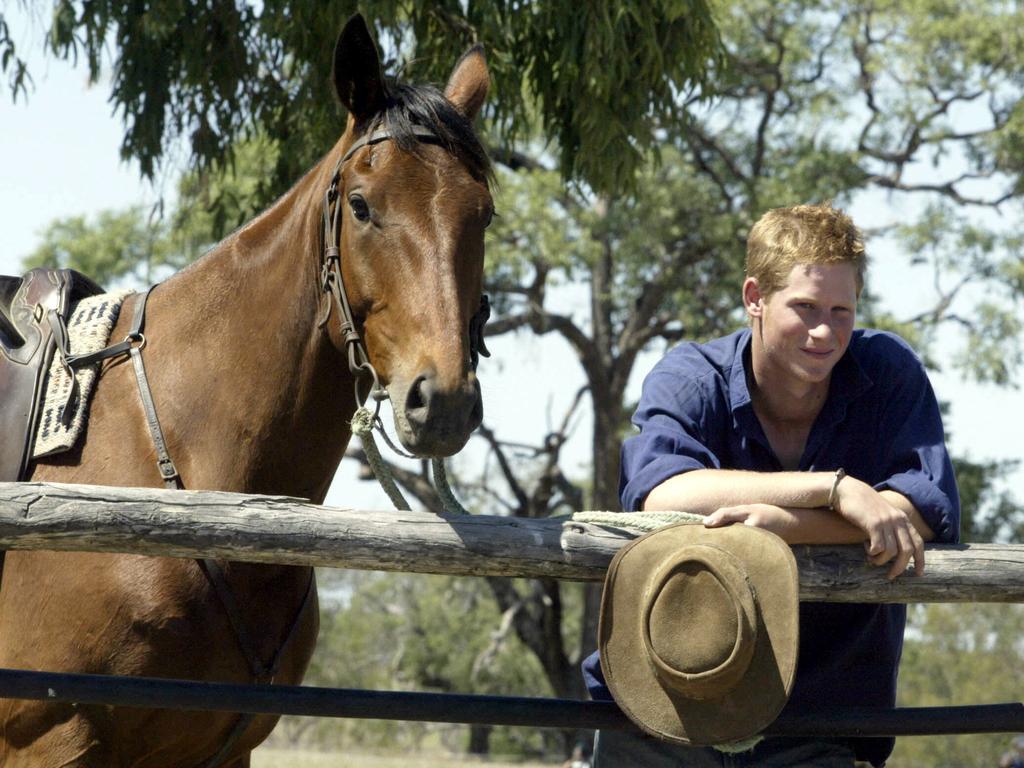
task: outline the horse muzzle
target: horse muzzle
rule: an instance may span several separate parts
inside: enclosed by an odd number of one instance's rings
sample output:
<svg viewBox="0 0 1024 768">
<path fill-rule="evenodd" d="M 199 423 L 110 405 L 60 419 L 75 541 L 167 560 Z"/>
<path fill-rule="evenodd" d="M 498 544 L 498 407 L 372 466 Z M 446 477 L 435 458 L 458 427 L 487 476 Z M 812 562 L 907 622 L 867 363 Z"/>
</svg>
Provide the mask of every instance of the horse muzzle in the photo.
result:
<svg viewBox="0 0 1024 768">
<path fill-rule="evenodd" d="M 418 457 L 443 457 L 455 454 L 465 445 L 471 434 L 482 422 L 483 409 L 479 380 L 471 371 L 455 388 L 443 388 L 434 373 L 421 374 L 406 386 L 390 386 L 389 391 L 394 408 L 397 434 L 404 447 Z"/>
</svg>

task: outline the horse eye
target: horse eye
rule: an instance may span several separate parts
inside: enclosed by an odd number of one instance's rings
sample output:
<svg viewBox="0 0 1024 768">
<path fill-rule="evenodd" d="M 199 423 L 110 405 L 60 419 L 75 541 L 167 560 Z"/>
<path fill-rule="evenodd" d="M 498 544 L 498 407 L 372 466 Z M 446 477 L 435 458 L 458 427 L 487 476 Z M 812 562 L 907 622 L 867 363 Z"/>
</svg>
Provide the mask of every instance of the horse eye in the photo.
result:
<svg viewBox="0 0 1024 768">
<path fill-rule="evenodd" d="M 488 212 L 488 217 L 484 225 L 485 229 L 489 227 L 492 223 L 495 217 L 498 215 L 494 209 L 490 208 Z"/>
<path fill-rule="evenodd" d="M 353 195 L 349 197 L 349 204 L 354 216 L 358 221 L 365 222 L 370 220 L 371 216 L 370 209 L 365 199 L 359 195 Z"/>
</svg>

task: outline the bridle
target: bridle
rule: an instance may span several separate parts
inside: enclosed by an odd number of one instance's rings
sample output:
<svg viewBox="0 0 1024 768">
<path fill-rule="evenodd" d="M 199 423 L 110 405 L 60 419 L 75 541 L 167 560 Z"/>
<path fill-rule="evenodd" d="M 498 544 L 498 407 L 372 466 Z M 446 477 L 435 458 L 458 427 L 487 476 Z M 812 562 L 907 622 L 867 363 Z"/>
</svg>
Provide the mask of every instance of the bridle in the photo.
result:
<svg viewBox="0 0 1024 768">
<path fill-rule="evenodd" d="M 321 241 L 324 247 L 320 270 L 320 291 L 333 297 L 333 302 L 329 299 L 317 323 L 323 330 L 329 320 L 332 306 L 336 307 L 341 321 L 340 330 L 347 352 L 349 369 L 354 377 L 354 392 L 357 404 L 362 403 L 359 382 L 365 376 L 369 376 L 372 382 L 368 395 L 376 402 L 374 420 L 378 420 L 380 403 L 390 397 L 387 390 L 381 386 L 379 376 L 370 360 L 365 344 L 357 328 L 348 298 L 341 267 L 339 241 L 342 205 L 340 200 L 339 187 L 343 165 L 360 149 L 395 138 L 393 133 L 384 127 L 368 132 L 354 142 L 336 164 L 328 187 L 323 196 Z M 489 297 L 483 294 L 479 308 L 469 322 L 471 367 L 475 372 L 480 356 L 491 356 L 483 341 L 483 330 L 490 313 Z M 435 132 L 426 127 L 415 124 L 411 126 L 412 133 L 420 142 L 444 144 Z"/>
</svg>

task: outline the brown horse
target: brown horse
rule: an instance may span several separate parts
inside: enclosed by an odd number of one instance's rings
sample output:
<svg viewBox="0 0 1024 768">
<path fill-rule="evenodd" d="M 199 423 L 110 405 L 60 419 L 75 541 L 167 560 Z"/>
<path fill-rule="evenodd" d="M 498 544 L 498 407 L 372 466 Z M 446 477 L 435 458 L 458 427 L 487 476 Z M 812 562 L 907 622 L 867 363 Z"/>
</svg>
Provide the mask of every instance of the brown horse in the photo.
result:
<svg viewBox="0 0 1024 768">
<path fill-rule="evenodd" d="M 341 163 L 338 191 L 341 267 L 347 296 L 373 365 L 394 404 L 397 431 L 406 448 L 422 456 L 448 455 L 460 449 L 481 419 L 480 389 L 470 362 L 469 324 L 481 301 L 484 230 L 492 214 L 488 160 L 470 125 L 488 91 L 489 74 L 480 48 L 471 49 L 457 64 L 443 94 L 434 88 L 384 83 L 376 48 L 361 17 L 346 24 L 335 49 L 334 85 L 350 116 L 346 130 L 329 154 L 274 205 L 188 269 L 158 286 L 147 306 L 145 364 L 169 448 L 187 488 L 291 495 L 322 501 L 350 437 L 349 421 L 358 405 L 338 313 L 323 286 L 323 200 L 339 162 L 359 140 L 378 134 Z M 0 582 L 0 667 L 243 682 L 254 679 L 225 606 L 196 561 L 135 556 L 10 551 Z M 0 700 L 0 764 L 5 768 L 196 768 L 211 764 L 240 720 L 238 715 L 52 704 Z M 73 452 L 33 467 L 33 480 L 132 486 L 161 486 L 132 368 L 122 361 L 106 363 L 94 395 L 86 441 Z M 269 660 L 284 646 L 274 683 L 299 683 L 314 647 L 318 622 L 310 568 L 222 563 L 228 583 L 259 655 Z M 251 750 L 269 734 L 277 718 L 260 716 L 251 721 L 217 765 L 246 768 Z M 137 296 L 127 302 L 112 338 L 126 335 Z"/>
</svg>

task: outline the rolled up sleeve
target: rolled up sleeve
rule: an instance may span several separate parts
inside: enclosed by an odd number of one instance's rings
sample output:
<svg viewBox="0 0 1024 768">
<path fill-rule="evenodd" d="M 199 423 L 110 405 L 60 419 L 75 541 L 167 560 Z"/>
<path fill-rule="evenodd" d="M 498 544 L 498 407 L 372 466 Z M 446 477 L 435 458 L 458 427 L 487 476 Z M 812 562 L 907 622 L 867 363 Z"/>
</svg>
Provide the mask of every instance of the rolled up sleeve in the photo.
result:
<svg viewBox="0 0 1024 768">
<path fill-rule="evenodd" d="M 623 445 L 620 475 L 620 498 L 624 511 L 640 511 L 647 495 L 656 487 L 670 478 L 688 471 L 705 468 L 720 468 L 720 461 L 705 438 L 706 407 L 708 400 L 700 390 L 699 382 L 681 376 L 676 372 L 656 369 L 645 380 L 641 398 L 632 422 L 640 429 L 640 433 L 627 439 Z"/>
<path fill-rule="evenodd" d="M 882 432 L 892 436 L 887 453 L 885 480 L 874 485 L 877 490 L 892 490 L 908 498 L 934 533 L 936 542 L 955 543 L 959 542 L 960 522 L 959 494 L 951 461 L 945 443 L 940 411 L 933 389 L 918 358 L 907 348 L 907 362 L 900 369 L 896 385 L 883 414 Z"/>
</svg>

